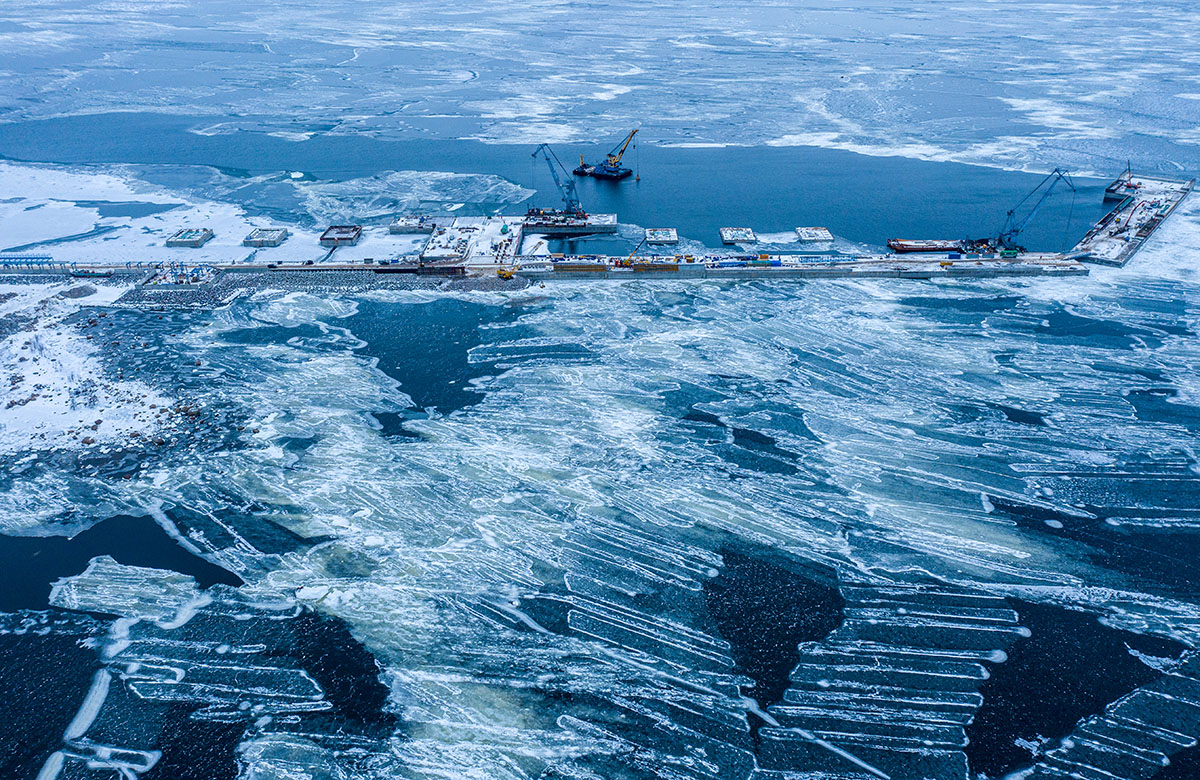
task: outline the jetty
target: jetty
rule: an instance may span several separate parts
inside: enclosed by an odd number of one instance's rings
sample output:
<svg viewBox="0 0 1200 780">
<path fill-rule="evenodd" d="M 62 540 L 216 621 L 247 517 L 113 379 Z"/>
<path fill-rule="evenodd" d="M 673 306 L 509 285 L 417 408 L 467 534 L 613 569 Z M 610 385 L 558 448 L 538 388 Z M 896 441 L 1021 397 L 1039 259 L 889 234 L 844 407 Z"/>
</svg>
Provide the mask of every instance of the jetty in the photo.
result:
<svg viewBox="0 0 1200 780">
<path fill-rule="evenodd" d="M 284 273 L 356 272 L 355 278 L 389 279 L 427 277 L 504 280 L 525 283 L 554 280 L 705 279 L 932 279 L 1070 276 L 1087 275 L 1089 264 L 1125 265 L 1192 191 L 1195 181 L 1134 174 L 1127 170 L 1105 190 L 1114 207 L 1068 252 L 1047 253 L 985 243 L 946 251 L 853 253 L 838 250 L 832 234 L 824 228 L 797 228 L 794 251 L 772 245 L 770 253 L 754 253 L 745 245 L 755 237 L 752 227 L 722 228 L 723 249 L 677 250 L 669 245 L 683 238 L 672 228 L 650 228 L 630 255 L 552 253 L 550 240 L 586 231 L 603 234 L 617 231 L 617 215 L 532 209 L 523 215 L 489 216 L 403 215 L 381 225 L 334 225 L 321 232 L 257 221 L 248 236 L 242 224 L 219 225 L 217 230 L 168 224 L 137 235 L 138 247 L 110 244 L 106 236 L 57 245 L 53 255 L 11 253 L 0 256 L 0 272 L 108 273 L 144 280 L 148 285 L 208 283 L 214 272 Z"/>
<path fill-rule="evenodd" d="M 1105 200 L 1117 201 L 1116 205 L 1090 229 L 1069 254 L 1084 262 L 1123 267 L 1173 212 L 1193 189 L 1195 179 L 1176 179 L 1154 176 L 1135 175 L 1128 170 L 1105 189 Z"/>
<path fill-rule="evenodd" d="M 854 278 L 861 279 L 901 278 L 914 279 L 959 278 L 991 278 L 1009 276 L 1085 276 L 1089 270 L 1080 262 L 1057 255 L 1028 253 L 1013 259 L 1002 259 L 997 255 L 976 255 L 953 259 L 924 256 L 916 260 L 888 255 L 849 256 L 830 253 L 815 255 L 746 255 L 650 256 L 631 261 L 626 258 L 603 256 L 575 256 L 547 261 L 540 257 L 515 267 L 514 274 L 532 281 L 588 279 L 626 280 L 635 279 L 804 279 Z"/>
</svg>

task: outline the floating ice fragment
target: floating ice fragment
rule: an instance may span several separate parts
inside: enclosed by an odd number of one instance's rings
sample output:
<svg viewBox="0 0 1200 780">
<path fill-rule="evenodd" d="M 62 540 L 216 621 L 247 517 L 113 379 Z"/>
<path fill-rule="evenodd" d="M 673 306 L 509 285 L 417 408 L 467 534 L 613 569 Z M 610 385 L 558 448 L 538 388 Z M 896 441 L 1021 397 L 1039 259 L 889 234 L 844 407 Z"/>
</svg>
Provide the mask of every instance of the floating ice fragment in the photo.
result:
<svg viewBox="0 0 1200 780">
<path fill-rule="evenodd" d="M 121 565 L 109 556 L 99 556 L 90 561 L 87 569 L 81 574 L 59 580 L 53 585 L 50 600 L 51 605 L 67 609 L 121 615 L 127 618 L 152 620 L 166 627 L 176 627 L 192 615 L 200 594 L 192 577 L 163 570 Z"/>
<path fill-rule="evenodd" d="M 296 594 L 297 599 L 304 601 L 318 601 L 330 593 L 330 587 L 321 585 L 323 586 L 304 586 L 297 589 Z"/>
</svg>

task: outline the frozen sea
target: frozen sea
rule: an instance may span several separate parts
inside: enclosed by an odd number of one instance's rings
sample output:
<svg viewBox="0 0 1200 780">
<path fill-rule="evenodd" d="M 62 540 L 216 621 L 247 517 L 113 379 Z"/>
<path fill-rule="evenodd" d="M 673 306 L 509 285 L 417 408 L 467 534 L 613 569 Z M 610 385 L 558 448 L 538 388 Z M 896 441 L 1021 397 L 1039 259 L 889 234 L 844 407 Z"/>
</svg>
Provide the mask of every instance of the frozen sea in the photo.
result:
<svg viewBox="0 0 1200 780">
<path fill-rule="evenodd" d="M 264 285 L 215 309 L 149 311 L 113 305 L 124 289 L 106 280 L 0 277 L 0 777 L 75 780 L 571 780 L 1182 779 L 1200 777 L 1200 200 L 1187 200 L 1128 266 L 1064 280 L 557 283 L 500 293 Z M 1027 232 L 1030 246 L 1060 250 L 1103 213 L 1102 188 L 1123 168 L 1189 177 L 1200 171 L 1200 14 L 1186 2 L 866 2 L 757 5 L 498 3 L 488 10 L 427 3 L 9 1 L 0 10 L 0 249 L 57 253 L 102 236 L 119 256 L 143 233 L 170 219 L 269 220 L 307 231 L 346 218 L 381 224 L 399 210 L 488 215 L 555 203 L 548 176 L 529 156 L 534 142 L 552 141 L 564 160 L 596 155 L 637 124 L 639 181 L 579 183 L 587 207 L 620 214 L 620 234 L 563 247 L 580 251 L 633 249 L 645 227 L 676 226 L 689 250 L 718 245 L 718 227 L 746 224 L 786 250 L 795 225 L 828 225 L 844 248 L 878 248 L 889 236 L 984 235 L 1055 165 L 1075 171 L 1076 194 L 1059 189 Z"/>
</svg>

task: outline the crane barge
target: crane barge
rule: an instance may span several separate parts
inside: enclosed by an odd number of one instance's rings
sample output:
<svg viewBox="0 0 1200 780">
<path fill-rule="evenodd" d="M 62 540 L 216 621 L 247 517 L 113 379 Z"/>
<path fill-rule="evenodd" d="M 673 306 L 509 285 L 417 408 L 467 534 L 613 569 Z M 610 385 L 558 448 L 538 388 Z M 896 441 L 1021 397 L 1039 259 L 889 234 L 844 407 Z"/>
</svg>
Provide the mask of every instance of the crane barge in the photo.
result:
<svg viewBox="0 0 1200 780">
<path fill-rule="evenodd" d="M 608 153 L 603 161 L 594 165 L 585 163 L 581 154 L 580 163 L 572 172 L 577 176 L 589 176 L 600 179 L 615 180 L 623 179 L 633 174 L 633 170 L 621 165 L 622 158 L 639 129 L 634 129 L 618 144 Z"/>
</svg>

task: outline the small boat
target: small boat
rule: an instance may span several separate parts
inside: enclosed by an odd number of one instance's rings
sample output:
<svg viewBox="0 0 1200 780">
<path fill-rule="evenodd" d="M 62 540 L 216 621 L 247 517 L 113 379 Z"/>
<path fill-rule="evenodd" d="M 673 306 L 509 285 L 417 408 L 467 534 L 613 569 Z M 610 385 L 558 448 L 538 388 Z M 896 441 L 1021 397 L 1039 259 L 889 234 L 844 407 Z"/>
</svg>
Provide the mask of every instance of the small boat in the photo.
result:
<svg viewBox="0 0 1200 780">
<path fill-rule="evenodd" d="M 962 251 L 962 242 L 957 240 L 920 240 L 898 239 L 888 239 L 887 246 L 897 253 L 944 252 Z"/>
</svg>

